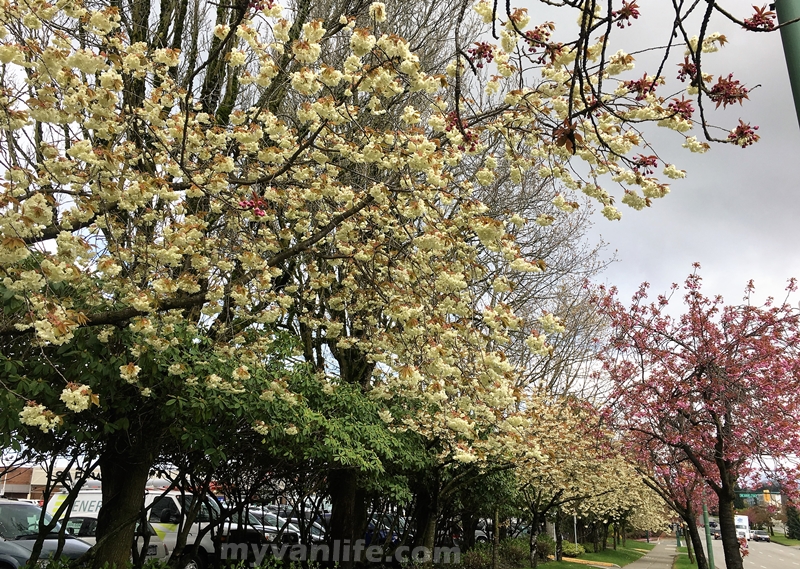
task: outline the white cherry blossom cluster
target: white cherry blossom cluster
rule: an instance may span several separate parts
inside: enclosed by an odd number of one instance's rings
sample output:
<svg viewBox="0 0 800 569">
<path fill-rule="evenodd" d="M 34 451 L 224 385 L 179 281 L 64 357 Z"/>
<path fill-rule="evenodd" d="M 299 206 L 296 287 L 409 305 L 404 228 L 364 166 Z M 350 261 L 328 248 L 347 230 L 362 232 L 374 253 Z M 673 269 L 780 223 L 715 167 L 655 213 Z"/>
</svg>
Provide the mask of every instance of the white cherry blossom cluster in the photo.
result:
<svg viewBox="0 0 800 569">
<path fill-rule="evenodd" d="M 64 389 L 60 396 L 60 400 L 65 403 L 66 407 L 75 413 L 79 413 L 87 409 L 93 404 L 99 405 L 99 397 L 92 393 L 92 389 L 88 386 L 75 383 L 69 383 Z"/>
<path fill-rule="evenodd" d="M 29 401 L 19 414 L 20 423 L 30 426 L 39 428 L 42 432 L 47 433 L 57 428 L 62 423 L 62 419 L 51 411 L 47 409 L 42 405 L 38 404 L 34 401 Z"/>
</svg>

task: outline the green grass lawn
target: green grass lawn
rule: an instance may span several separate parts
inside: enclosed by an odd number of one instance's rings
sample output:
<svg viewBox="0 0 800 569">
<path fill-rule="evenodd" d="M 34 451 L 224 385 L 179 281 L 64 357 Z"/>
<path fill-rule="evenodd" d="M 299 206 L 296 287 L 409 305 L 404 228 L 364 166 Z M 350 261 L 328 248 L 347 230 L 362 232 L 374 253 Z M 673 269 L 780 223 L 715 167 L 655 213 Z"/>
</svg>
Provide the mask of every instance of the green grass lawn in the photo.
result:
<svg viewBox="0 0 800 569">
<path fill-rule="evenodd" d="M 771 541 L 783 545 L 791 546 L 800 545 L 800 540 L 792 539 L 785 537 L 783 533 L 776 532 L 774 535 L 770 536 Z"/>
<path fill-rule="evenodd" d="M 696 560 L 694 564 L 690 564 L 688 555 L 685 546 L 677 549 L 679 554 L 675 559 L 673 565 L 673 569 L 696 569 L 697 565 Z"/>
<path fill-rule="evenodd" d="M 597 561 L 615 564 L 621 566 L 628 564 L 638 559 L 644 555 L 655 546 L 655 543 L 649 543 L 627 540 L 627 547 L 623 547 L 619 544 L 616 551 L 610 548 L 605 551 L 594 553 L 587 552 L 587 553 L 580 555 L 579 559 L 584 560 Z M 583 566 L 578 564 L 566 561 L 556 562 L 551 561 L 545 564 L 541 564 L 542 569 L 577 569 Z"/>
</svg>

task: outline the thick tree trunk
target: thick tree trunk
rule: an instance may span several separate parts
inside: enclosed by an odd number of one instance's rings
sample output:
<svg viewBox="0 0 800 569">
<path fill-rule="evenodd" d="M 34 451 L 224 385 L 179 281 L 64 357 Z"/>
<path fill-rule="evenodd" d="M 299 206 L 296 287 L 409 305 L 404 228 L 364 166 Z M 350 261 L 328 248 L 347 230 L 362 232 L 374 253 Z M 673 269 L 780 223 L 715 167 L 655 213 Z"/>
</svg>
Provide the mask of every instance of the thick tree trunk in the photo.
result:
<svg viewBox="0 0 800 569">
<path fill-rule="evenodd" d="M 462 511 L 461 517 L 463 528 L 462 542 L 463 544 L 463 551 L 468 551 L 474 547 L 475 543 L 475 539 L 476 519 L 474 511 L 470 509 L 464 508 Z"/>
<path fill-rule="evenodd" d="M 686 543 L 691 543 L 697 563 L 697 569 L 708 569 L 708 561 L 703 546 L 703 538 L 697 529 L 696 520 L 695 518 L 687 519 L 689 538 Z"/>
<path fill-rule="evenodd" d="M 555 516 L 556 538 L 555 545 L 555 549 L 554 556 L 556 561 L 561 561 L 563 556 L 562 554 L 563 550 L 563 538 L 561 529 L 562 515 L 560 510 L 557 510 Z"/>
<path fill-rule="evenodd" d="M 352 545 L 357 539 L 363 539 L 366 517 L 366 503 L 364 497 L 364 491 L 358 486 L 358 471 L 351 469 L 331 470 L 328 479 L 328 487 L 332 504 L 330 527 L 331 551 L 344 551 L 345 539 Z M 353 560 L 351 556 L 340 561 L 339 566 L 344 568 L 353 567 Z M 339 548 L 335 548 L 334 544 L 339 542 Z"/>
<path fill-rule="evenodd" d="M 136 523 L 143 505 L 145 488 L 152 463 L 152 459 L 145 454 L 137 457 L 130 448 L 118 453 L 112 443 L 101 455 L 99 462 L 102 478 L 102 505 L 98 514 L 97 539 L 91 561 L 91 569 L 100 569 L 104 566 L 126 567 L 131 555 Z"/>
<path fill-rule="evenodd" d="M 425 521 L 424 530 L 422 536 L 422 546 L 426 548 L 428 551 L 432 552 L 435 544 L 436 528 L 437 516 L 432 513 L 426 517 Z"/>
<path fill-rule="evenodd" d="M 531 530 L 529 535 L 530 557 L 530 565 L 532 569 L 537 569 L 538 559 L 538 554 L 536 545 L 539 532 L 538 531 L 538 526 L 535 521 L 531 526 Z"/>
<path fill-rule="evenodd" d="M 424 492 L 418 497 L 425 501 L 420 506 L 421 517 L 419 521 L 421 529 L 421 535 L 418 543 L 432 553 L 435 543 L 438 513 L 439 515 L 439 507 L 438 496 L 439 498 L 438 475 L 437 477 L 437 484 L 426 488 Z"/>
<path fill-rule="evenodd" d="M 743 569 L 743 560 L 740 551 L 739 541 L 736 535 L 736 531 L 734 517 L 734 501 L 723 492 L 719 492 L 718 497 L 720 531 L 726 567 L 728 569 Z"/>
<path fill-rule="evenodd" d="M 414 511 L 414 518 L 416 526 L 416 534 L 414 540 L 414 546 L 422 546 L 432 552 L 435 542 L 439 512 L 440 486 L 439 471 L 435 470 L 417 479 L 416 490 L 416 503 Z M 467 532 L 466 528 L 462 527 L 462 531 Z"/>
<path fill-rule="evenodd" d="M 532 569 L 536 569 L 538 562 L 538 557 L 537 542 L 540 531 L 541 523 L 541 518 L 537 510 L 532 510 L 532 517 L 529 545 L 530 543 L 530 562 Z"/>
</svg>

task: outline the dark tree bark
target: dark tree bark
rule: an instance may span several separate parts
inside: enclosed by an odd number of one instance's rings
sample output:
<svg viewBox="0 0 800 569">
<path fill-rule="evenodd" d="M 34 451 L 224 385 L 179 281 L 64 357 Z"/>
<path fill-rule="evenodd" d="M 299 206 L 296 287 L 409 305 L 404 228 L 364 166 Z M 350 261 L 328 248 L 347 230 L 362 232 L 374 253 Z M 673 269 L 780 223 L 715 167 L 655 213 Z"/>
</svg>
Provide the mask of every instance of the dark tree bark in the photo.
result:
<svg viewBox="0 0 800 569">
<path fill-rule="evenodd" d="M 708 569 L 708 561 L 703 548 L 703 538 L 697 528 L 697 524 L 687 520 L 689 537 L 687 542 L 692 544 L 695 559 L 696 559 L 698 569 Z"/>
<path fill-rule="evenodd" d="M 725 564 L 728 569 L 743 569 L 743 560 L 740 551 L 740 547 L 736 532 L 734 517 L 734 500 L 723 491 L 718 494 L 720 531 L 725 559 Z"/>
<path fill-rule="evenodd" d="M 346 539 L 352 544 L 355 540 L 363 537 L 365 527 L 366 509 L 365 493 L 358 483 L 358 472 L 353 469 L 341 469 L 330 471 L 328 479 L 328 488 L 331 498 L 332 509 L 329 532 L 331 541 L 331 551 L 335 551 L 333 545 L 337 541 L 343 545 Z M 353 567 L 353 558 L 341 559 L 339 566 L 343 568 Z"/>
<path fill-rule="evenodd" d="M 439 481 L 439 470 L 435 469 L 431 477 L 424 477 L 427 479 L 421 484 L 417 494 L 417 502 L 415 510 L 417 525 L 417 532 L 415 540 L 415 545 L 426 547 L 431 549 L 434 547 L 437 527 L 437 520 L 439 513 L 439 496 L 440 492 Z"/>
<path fill-rule="evenodd" d="M 556 533 L 555 550 L 554 555 L 556 561 L 561 561 L 563 556 L 563 537 L 561 529 L 562 518 L 562 514 L 560 509 L 556 510 L 555 521 Z"/>
<path fill-rule="evenodd" d="M 473 548 L 475 544 L 475 535 L 476 523 L 477 521 L 473 510 L 469 508 L 463 508 L 462 510 L 461 519 L 463 527 L 463 537 L 462 535 L 463 550 L 467 551 Z"/>
<path fill-rule="evenodd" d="M 135 523 L 143 506 L 145 488 L 154 457 L 148 453 L 137 454 L 130 446 L 119 449 L 112 443 L 100 455 L 99 463 L 102 475 L 102 506 L 98 514 L 97 541 L 93 552 L 91 564 L 92 569 L 101 569 L 104 565 L 122 567 L 126 566 L 130 558 L 132 545 L 134 541 Z"/>
</svg>

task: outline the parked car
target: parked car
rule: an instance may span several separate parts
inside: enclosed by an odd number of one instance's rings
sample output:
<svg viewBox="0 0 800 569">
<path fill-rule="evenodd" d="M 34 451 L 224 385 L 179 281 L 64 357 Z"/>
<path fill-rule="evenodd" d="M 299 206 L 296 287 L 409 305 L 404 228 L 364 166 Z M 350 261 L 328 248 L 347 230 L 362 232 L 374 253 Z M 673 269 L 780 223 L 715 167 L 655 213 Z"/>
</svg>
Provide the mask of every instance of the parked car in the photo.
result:
<svg viewBox="0 0 800 569">
<path fill-rule="evenodd" d="M 761 541 L 770 542 L 770 537 L 767 531 L 761 530 L 753 530 L 752 533 L 752 539 L 755 541 Z"/>
<path fill-rule="evenodd" d="M 458 546 L 460 547 L 464 545 L 464 532 L 461 523 L 453 520 L 449 520 L 437 528 L 437 533 L 436 544 L 448 547 Z M 474 533 L 474 542 L 477 544 L 489 542 L 491 529 L 484 521 L 478 521 Z"/>
<path fill-rule="evenodd" d="M 383 525 L 370 521 L 366 527 L 364 538 L 366 545 L 374 544 L 377 545 L 389 544 L 396 545 L 399 543 L 400 536 L 395 531 L 391 531 Z"/>
<path fill-rule="evenodd" d="M 248 509 L 250 524 L 251 526 L 263 528 L 269 541 L 278 541 L 293 544 L 299 543 L 301 534 L 297 519 L 288 519 L 279 515 L 273 511 L 267 509 L 256 507 L 252 507 Z"/>
<path fill-rule="evenodd" d="M 478 523 L 474 533 L 474 537 L 475 543 L 488 543 L 493 529 L 493 524 L 491 520 L 481 519 Z"/>
<path fill-rule="evenodd" d="M 408 521 L 404 516 L 393 513 L 385 513 L 380 515 L 374 515 L 370 518 L 369 523 L 378 526 L 383 540 L 391 532 L 392 537 L 391 542 L 395 544 L 404 539 L 408 542 L 413 542 L 414 534 L 412 528 L 408 527 Z"/>
<path fill-rule="evenodd" d="M 518 525 L 513 525 L 508 528 L 508 535 L 513 538 L 529 538 L 531 529 L 529 525 L 525 524 L 520 524 Z"/>
<path fill-rule="evenodd" d="M 30 559 L 31 553 L 39 532 L 39 522 L 42 509 L 33 504 L 7 499 L 0 499 L 0 566 L 18 569 L 25 567 Z M 79 539 L 66 534 L 61 556 L 71 559 L 77 559 L 90 549 L 90 545 Z M 60 524 L 56 524 L 52 533 L 48 534 L 44 540 L 40 559 L 46 559 L 57 550 L 59 539 Z M 51 521 L 50 516 L 46 514 L 45 521 Z"/>
<path fill-rule="evenodd" d="M 290 518 L 288 527 L 295 528 L 295 529 L 300 537 L 300 541 L 316 544 L 324 543 L 327 538 L 327 530 L 319 521 L 310 522 L 306 520 L 301 521 L 299 518 Z"/>
</svg>

